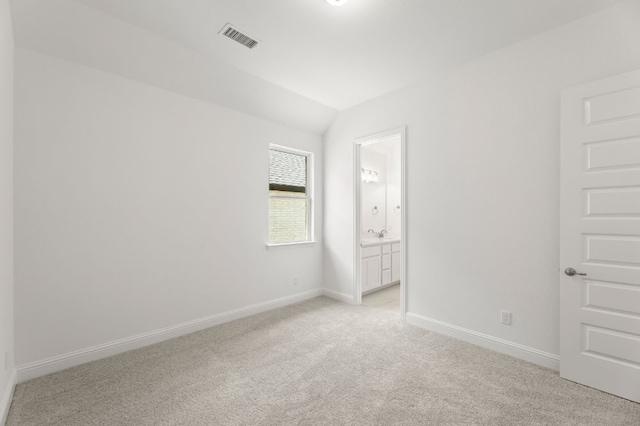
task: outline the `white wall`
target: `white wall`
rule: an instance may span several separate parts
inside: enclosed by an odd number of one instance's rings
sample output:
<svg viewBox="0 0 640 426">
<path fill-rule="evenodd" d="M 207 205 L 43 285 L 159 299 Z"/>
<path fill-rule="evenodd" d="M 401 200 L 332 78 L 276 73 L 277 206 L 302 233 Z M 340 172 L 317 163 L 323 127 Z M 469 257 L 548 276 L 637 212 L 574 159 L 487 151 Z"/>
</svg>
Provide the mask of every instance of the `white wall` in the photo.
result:
<svg viewBox="0 0 640 426">
<path fill-rule="evenodd" d="M 634 0 L 582 19 L 471 62 L 441 76 L 342 112 L 325 136 L 325 284 L 333 290 L 351 294 L 353 274 L 353 201 L 352 176 L 353 139 L 407 125 L 407 174 L 408 311 L 551 353 L 558 354 L 558 257 L 560 94 L 562 88 L 640 68 L 640 2 Z M 499 324 L 499 309 L 512 310 L 514 324 L 510 327 Z"/>
<path fill-rule="evenodd" d="M 14 290 L 13 279 L 13 110 L 13 33 L 8 0 L 0 0 L 0 424 L 3 424 L 4 397 L 8 398 L 10 390 L 10 374 L 13 369 L 14 340 L 13 333 L 13 294 Z M 9 367 L 5 370 L 4 359 L 5 353 L 9 354 Z"/>
<path fill-rule="evenodd" d="M 315 153 L 315 182 L 322 185 L 322 137 L 265 120 L 23 49 L 16 49 L 15 121 L 16 271 L 16 361 L 19 366 L 146 332 L 322 287 L 322 243 L 301 248 L 267 251 L 268 199 L 268 144 L 275 143 Z M 322 235 L 322 186 L 317 187 L 315 205 L 317 237 Z M 292 286 L 293 275 L 299 275 L 299 285 Z"/>
</svg>

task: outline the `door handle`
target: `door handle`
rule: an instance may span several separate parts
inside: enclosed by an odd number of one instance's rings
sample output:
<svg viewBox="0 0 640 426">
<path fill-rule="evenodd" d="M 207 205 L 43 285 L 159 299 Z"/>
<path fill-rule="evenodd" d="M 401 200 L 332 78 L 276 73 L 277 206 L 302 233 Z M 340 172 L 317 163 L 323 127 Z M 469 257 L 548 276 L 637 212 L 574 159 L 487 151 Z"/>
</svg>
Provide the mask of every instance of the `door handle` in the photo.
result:
<svg viewBox="0 0 640 426">
<path fill-rule="evenodd" d="M 581 276 L 585 276 L 588 274 L 578 272 L 574 269 L 570 267 L 564 270 L 564 273 L 568 276 L 573 276 L 577 275 Z"/>
</svg>

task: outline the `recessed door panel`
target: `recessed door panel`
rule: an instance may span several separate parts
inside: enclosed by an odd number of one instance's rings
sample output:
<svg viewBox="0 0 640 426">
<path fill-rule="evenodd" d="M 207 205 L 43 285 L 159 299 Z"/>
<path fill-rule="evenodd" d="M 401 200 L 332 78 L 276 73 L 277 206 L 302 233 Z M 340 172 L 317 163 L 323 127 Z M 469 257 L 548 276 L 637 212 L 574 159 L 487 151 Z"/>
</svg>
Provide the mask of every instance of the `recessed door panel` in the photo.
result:
<svg viewBox="0 0 640 426">
<path fill-rule="evenodd" d="M 606 282 L 585 280 L 585 307 L 609 310 L 617 312 L 640 316 L 640 286 Z"/>
<path fill-rule="evenodd" d="M 640 267 L 640 237 L 632 236 L 603 236 L 585 235 L 585 241 L 586 245 L 584 262 L 616 264 L 634 266 Z"/>
<path fill-rule="evenodd" d="M 601 171 L 619 168 L 640 168 L 640 135 L 636 137 L 607 141 L 596 142 L 585 145 L 586 171 Z"/>
<path fill-rule="evenodd" d="M 618 188 L 596 189 L 586 190 L 584 199 L 585 203 L 585 216 L 590 217 L 602 217 L 615 216 L 624 217 L 631 216 L 640 217 L 640 187 L 633 187 L 629 188 Z"/>
<path fill-rule="evenodd" d="M 640 336 L 592 326 L 584 325 L 583 332 L 584 351 L 600 355 L 614 361 L 620 361 L 640 367 Z"/>
<path fill-rule="evenodd" d="M 589 125 L 626 119 L 640 116 L 640 87 L 631 87 L 602 94 L 584 100 L 585 124 Z"/>
</svg>

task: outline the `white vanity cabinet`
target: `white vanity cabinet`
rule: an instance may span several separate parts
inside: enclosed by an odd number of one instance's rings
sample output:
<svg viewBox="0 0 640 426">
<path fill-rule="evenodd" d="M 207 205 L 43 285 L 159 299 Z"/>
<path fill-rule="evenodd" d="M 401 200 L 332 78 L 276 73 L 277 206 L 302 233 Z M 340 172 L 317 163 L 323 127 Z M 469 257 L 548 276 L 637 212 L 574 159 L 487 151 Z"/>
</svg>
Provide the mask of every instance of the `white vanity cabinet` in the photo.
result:
<svg viewBox="0 0 640 426">
<path fill-rule="evenodd" d="M 361 251 L 361 280 L 363 293 L 399 281 L 401 277 L 402 260 L 401 247 L 400 242 L 382 241 L 379 242 L 374 240 L 363 244 Z"/>
<path fill-rule="evenodd" d="M 392 244 L 391 265 L 391 282 L 400 281 L 402 274 L 402 261 L 401 244 L 399 243 Z"/>
<path fill-rule="evenodd" d="M 382 260 L 381 264 L 382 274 L 382 285 L 386 285 L 392 283 L 392 272 L 391 267 L 392 269 L 391 252 L 391 244 L 384 244 L 380 247 L 382 247 Z"/>
<path fill-rule="evenodd" d="M 362 291 L 365 292 L 377 288 L 381 286 L 381 248 L 378 244 L 377 246 L 367 247 L 363 247 L 361 251 L 361 275 Z"/>
</svg>

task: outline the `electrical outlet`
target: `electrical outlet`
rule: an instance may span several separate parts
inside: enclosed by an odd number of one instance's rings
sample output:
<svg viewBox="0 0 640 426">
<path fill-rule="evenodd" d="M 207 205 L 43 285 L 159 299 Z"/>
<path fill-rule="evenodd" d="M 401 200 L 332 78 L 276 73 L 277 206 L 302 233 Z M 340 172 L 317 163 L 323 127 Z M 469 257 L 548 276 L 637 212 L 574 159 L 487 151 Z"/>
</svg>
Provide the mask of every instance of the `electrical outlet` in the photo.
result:
<svg viewBox="0 0 640 426">
<path fill-rule="evenodd" d="M 501 323 L 507 325 L 511 325 L 512 320 L 512 316 L 511 312 L 507 311 L 502 311 L 500 312 L 501 316 Z"/>
<path fill-rule="evenodd" d="M 296 286 L 299 284 L 299 278 L 296 274 L 294 277 L 293 275 L 293 285 Z"/>
</svg>

